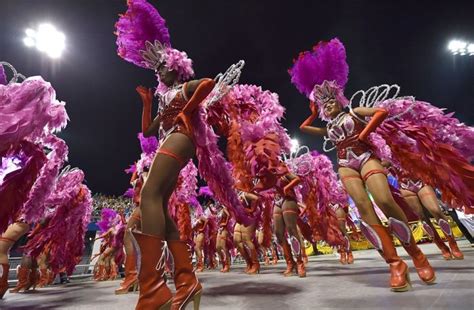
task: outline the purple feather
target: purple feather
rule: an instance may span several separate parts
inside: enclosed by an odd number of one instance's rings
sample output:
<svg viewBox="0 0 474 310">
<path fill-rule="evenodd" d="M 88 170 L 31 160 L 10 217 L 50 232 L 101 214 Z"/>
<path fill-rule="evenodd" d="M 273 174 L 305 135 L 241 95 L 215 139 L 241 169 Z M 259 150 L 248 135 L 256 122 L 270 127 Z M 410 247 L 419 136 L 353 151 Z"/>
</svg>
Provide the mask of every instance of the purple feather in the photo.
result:
<svg viewBox="0 0 474 310">
<path fill-rule="evenodd" d="M 123 195 L 124 197 L 129 198 L 133 198 L 134 196 L 135 190 L 132 188 L 128 188 Z"/>
<path fill-rule="evenodd" d="M 198 170 L 194 164 L 191 159 L 186 166 L 180 172 L 178 185 L 175 189 L 170 200 L 174 203 L 172 203 L 175 208 L 177 203 L 187 204 L 194 197 L 196 197 L 196 192 L 198 180 L 197 178 Z"/>
<path fill-rule="evenodd" d="M 390 148 L 387 143 L 387 141 L 379 134 L 374 132 L 369 135 L 369 142 L 372 146 L 372 149 L 380 160 L 385 161 L 391 162 L 393 161 L 392 157 L 392 153 Z"/>
<path fill-rule="evenodd" d="M 159 144 L 157 138 L 154 136 L 147 138 L 144 137 L 142 133 L 138 133 L 138 139 L 139 139 L 142 152 L 148 155 L 157 153 L 156 152 Z"/>
<path fill-rule="evenodd" d="M 144 68 L 148 68 L 141 55 L 140 51 L 145 50 L 145 41 L 153 42 L 157 40 L 166 46 L 170 46 L 170 36 L 164 20 L 153 5 L 144 0 L 128 0 L 128 8 L 125 14 L 121 15 L 115 26 L 117 38 L 116 43 L 118 47 L 118 55 L 127 61 Z"/>
<path fill-rule="evenodd" d="M 102 233 L 103 233 L 109 230 L 114 224 L 114 220 L 117 218 L 118 214 L 115 210 L 108 208 L 103 208 L 101 212 L 101 221 L 97 222 L 97 225 Z"/>
<path fill-rule="evenodd" d="M 202 196 L 212 198 L 214 197 L 214 195 L 208 186 L 204 186 L 199 188 L 198 196 Z"/>
<path fill-rule="evenodd" d="M 129 174 L 133 174 L 137 169 L 136 164 L 133 164 L 132 166 L 131 164 L 129 168 L 125 169 L 125 173 Z"/>
<path fill-rule="evenodd" d="M 321 41 L 314 47 L 312 51 L 307 51 L 300 53 L 299 57 L 294 62 L 293 67 L 288 70 L 291 77 L 291 81 L 301 93 L 308 97 L 313 90 L 315 85 L 320 85 L 325 81 L 335 81 L 339 87 L 344 88 L 348 80 L 349 68 L 346 59 L 346 54 L 344 46 L 339 39 L 335 38 L 327 42 Z"/>
</svg>

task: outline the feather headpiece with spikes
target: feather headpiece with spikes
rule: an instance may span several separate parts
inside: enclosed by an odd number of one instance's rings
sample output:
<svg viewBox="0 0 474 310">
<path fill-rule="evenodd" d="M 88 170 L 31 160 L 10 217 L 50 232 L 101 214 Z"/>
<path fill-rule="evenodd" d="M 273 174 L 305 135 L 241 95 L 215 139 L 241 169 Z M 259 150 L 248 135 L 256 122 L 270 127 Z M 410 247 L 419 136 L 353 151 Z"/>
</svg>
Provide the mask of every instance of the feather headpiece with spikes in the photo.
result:
<svg viewBox="0 0 474 310">
<path fill-rule="evenodd" d="M 312 51 L 307 51 L 300 53 L 299 57 L 295 59 L 292 67 L 288 70 L 291 77 L 291 81 L 299 91 L 313 101 L 318 105 L 320 118 L 328 121 L 328 117 L 324 114 L 323 107 L 324 103 L 331 99 L 335 99 L 344 107 L 348 105 L 349 101 L 343 94 L 343 90 L 348 80 L 349 68 L 346 59 L 346 54 L 344 46 L 339 39 L 335 38 L 327 42 L 321 41 L 314 47 Z"/>
<path fill-rule="evenodd" d="M 186 53 L 177 50 L 171 47 L 170 36 L 165 21 L 153 5 L 144 0 L 128 0 L 128 10 L 121 16 L 115 25 L 117 38 L 116 42 L 118 47 L 117 51 L 119 56 L 125 60 L 143 68 L 155 70 L 163 63 L 170 70 L 177 71 L 179 79 L 183 81 L 187 80 L 193 76 L 192 61 L 188 57 Z"/>
</svg>

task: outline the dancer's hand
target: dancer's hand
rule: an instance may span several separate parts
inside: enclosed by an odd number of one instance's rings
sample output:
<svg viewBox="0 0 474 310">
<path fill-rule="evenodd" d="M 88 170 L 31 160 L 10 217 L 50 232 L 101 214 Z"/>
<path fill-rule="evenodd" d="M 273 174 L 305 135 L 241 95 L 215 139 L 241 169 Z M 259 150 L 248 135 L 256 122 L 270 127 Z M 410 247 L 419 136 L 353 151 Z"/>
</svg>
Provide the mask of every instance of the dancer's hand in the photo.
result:
<svg viewBox="0 0 474 310">
<path fill-rule="evenodd" d="M 318 116 L 318 108 L 315 102 L 314 101 L 310 101 L 309 107 L 311 111 L 311 115 L 300 125 L 300 130 L 304 132 L 309 134 L 323 136 L 327 134 L 327 130 L 326 127 L 315 127 L 311 125 Z"/>
<path fill-rule="evenodd" d="M 136 89 L 142 100 L 143 104 L 151 104 L 151 103 L 153 99 L 153 93 L 151 88 L 147 88 L 143 86 L 138 86 Z"/>
</svg>

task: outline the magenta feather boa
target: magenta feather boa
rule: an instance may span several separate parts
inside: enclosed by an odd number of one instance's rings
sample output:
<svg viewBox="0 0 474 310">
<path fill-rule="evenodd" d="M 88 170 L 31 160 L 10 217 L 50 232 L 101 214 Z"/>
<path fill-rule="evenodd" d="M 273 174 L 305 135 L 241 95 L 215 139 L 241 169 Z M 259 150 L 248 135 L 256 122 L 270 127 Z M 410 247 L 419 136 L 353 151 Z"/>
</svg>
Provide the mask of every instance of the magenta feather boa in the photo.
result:
<svg viewBox="0 0 474 310">
<path fill-rule="evenodd" d="M 284 116 L 285 108 L 280 104 L 278 94 L 266 90 L 265 92 L 261 87 L 254 85 L 237 85 L 232 88 L 230 96 L 232 97 L 235 103 L 232 104 L 251 106 L 258 114 L 258 118 L 254 121 L 249 121 L 245 114 L 241 115 L 242 127 L 242 140 L 245 145 L 245 141 L 255 141 L 260 139 L 269 133 L 275 133 L 279 139 L 278 144 L 280 145 L 283 152 L 289 152 L 291 145 L 291 140 L 286 130 L 281 124 L 281 122 Z"/>
<path fill-rule="evenodd" d="M 198 170 L 194 164 L 191 159 L 186 166 L 182 169 L 179 176 L 178 183 L 170 198 L 169 204 L 168 205 L 170 214 L 176 215 L 173 217 L 177 220 L 180 215 L 177 213 L 178 205 L 183 204 L 190 205 L 190 202 L 196 200 L 197 193 L 196 195 L 198 179 L 197 180 Z"/>
<path fill-rule="evenodd" d="M 434 106 L 428 102 L 418 101 L 413 102 L 411 99 L 396 99 L 394 100 L 387 100 L 382 102 L 377 106 L 387 109 L 390 115 L 398 115 L 402 114 L 398 119 L 415 124 L 426 126 L 432 128 L 437 141 L 453 146 L 461 155 L 465 157 L 467 161 L 474 161 L 474 128 L 466 125 L 453 116 L 454 113 L 445 113 L 444 109 Z M 407 111 L 409 113 L 402 113 Z"/>
<path fill-rule="evenodd" d="M 207 122 L 207 115 L 204 107 L 201 106 L 193 117 L 194 135 L 196 143 L 196 154 L 199 162 L 198 169 L 200 174 L 205 180 L 218 201 L 225 205 L 229 211 L 241 222 L 245 224 L 250 222 L 237 195 L 234 189 L 234 181 L 230 172 L 231 166 L 226 160 L 222 152 L 217 145 L 217 137 L 212 128 Z"/>
</svg>

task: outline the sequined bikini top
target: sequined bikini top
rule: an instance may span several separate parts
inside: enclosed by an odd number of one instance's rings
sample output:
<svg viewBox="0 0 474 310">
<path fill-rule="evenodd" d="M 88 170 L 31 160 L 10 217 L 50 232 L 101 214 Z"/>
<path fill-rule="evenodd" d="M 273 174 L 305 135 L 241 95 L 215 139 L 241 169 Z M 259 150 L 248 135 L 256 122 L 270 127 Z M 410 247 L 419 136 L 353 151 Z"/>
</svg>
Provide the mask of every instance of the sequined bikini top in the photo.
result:
<svg viewBox="0 0 474 310">
<path fill-rule="evenodd" d="M 363 130 L 364 124 L 355 117 L 352 113 L 341 112 L 335 119 L 328 123 L 327 127 L 328 137 L 334 144 L 341 142 L 352 136 L 359 131 Z"/>
<path fill-rule="evenodd" d="M 184 92 L 184 84 L 182 84 L 172 88 L 159 98 L 158 115 L 160 118 L 159 141 L 163 140 L 167 135 L 173 131 L 176 127 L 174 123 L 178 115 L 183 109 L 187 103 L 188 100 Z"/>
</svg>

